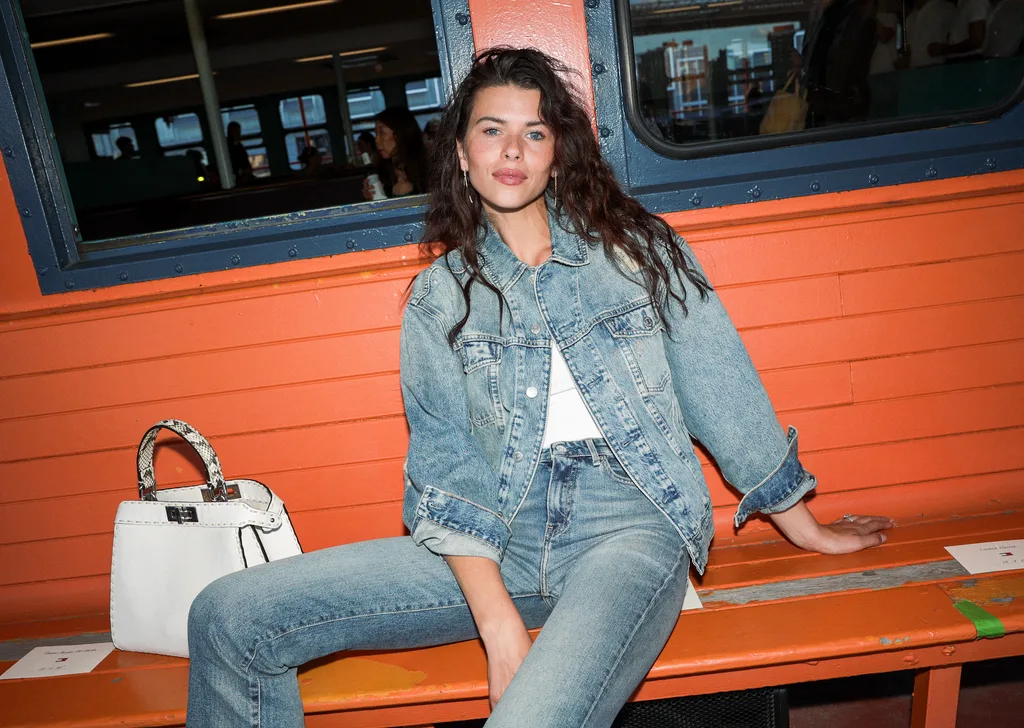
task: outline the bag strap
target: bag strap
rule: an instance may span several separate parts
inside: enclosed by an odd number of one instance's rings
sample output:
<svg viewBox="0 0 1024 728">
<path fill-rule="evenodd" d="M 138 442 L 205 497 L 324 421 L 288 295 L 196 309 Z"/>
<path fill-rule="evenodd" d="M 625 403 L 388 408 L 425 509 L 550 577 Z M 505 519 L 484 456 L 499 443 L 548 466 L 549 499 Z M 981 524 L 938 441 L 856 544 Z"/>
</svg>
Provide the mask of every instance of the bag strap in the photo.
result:
<svg viewBox="0 0 1024 728">
<path fill-rule="evenodd" d="M 156 484 L 153 464 L 156 439 L 161 430 L 166 429 L 180 436 L 190 445 L 203 461 L 213 502 L 222 502 L 228 500 L 227 490 L 220 463 L 212 446 L 197 430 L 183 420 L 167 419 L 157 423 L 145 433 L 139 445 L 137 461 L 139 494 L 141 500 L 156 500 Z"/>
</svg>

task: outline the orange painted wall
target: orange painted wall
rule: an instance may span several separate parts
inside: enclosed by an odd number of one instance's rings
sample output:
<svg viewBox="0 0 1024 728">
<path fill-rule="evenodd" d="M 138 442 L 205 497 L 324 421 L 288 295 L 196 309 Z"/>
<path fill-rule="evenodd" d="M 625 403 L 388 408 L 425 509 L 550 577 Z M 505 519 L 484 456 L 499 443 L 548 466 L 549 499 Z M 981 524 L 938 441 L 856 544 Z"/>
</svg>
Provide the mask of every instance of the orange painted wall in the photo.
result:
<svg viewBox="0 0 1024 728">
<path fill-rule="evenodd" d="M 396 371 L 401 292 L 420 264 L 412 247 L 41 297 L 8 184 L 0 181 L 0 444 L 0 623 L 106 612 L 112 520 L 118 501 L 135 496 L 134 449 L 146 427 L 165 416 L 189 420 L 213 440 L 229 476 L 263 479 L 285 499 L 306 549 L 400 533 L 401 466 L 407 438 Z M 1024 171 L 1006 173 L 669 215 L 670 222 L 692 241 L 750 348 L 783 421 L 799 426 L 805 462 L 822 481 L 811 508 L 832 517 L 850 504 L 907 515 L 992 501 L 1019 502 L 1024 461 L 1024 200 Z M 477 46 L 530 42 L 565 58 L 589 80 L 582 2 L 516 3 L 471 2 Z M 198 469 L 180 447 L 162 448 L 156 461 L 159 484 L 195 482 Z M 727 521 L 737 498 L 707 465 L 722 541 L 734 537 Z"/>
</svg>

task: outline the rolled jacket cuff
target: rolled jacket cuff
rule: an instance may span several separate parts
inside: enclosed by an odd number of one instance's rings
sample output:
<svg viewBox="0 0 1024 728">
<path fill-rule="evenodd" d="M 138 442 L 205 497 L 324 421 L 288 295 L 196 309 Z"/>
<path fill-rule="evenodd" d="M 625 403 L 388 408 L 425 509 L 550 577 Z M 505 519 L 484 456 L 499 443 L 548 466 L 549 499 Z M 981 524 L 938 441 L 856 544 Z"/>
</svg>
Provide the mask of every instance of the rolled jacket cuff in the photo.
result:
<svg viewBox="0 0 1024 728">
<path fill-rule="evenodd" d="M 508 525 L 494 512 L 455 495 L 430 486 L 425 486 L 416 508 L 416 522 L 412 530 L 414 542 L 429 547 L 433 545 L 443 548 L 440 544 L 449 540 L 428 526 L 433 524 L 456 534 L 474 539 L 478 544 L 491 550 L 491 554 L 471 553 L 452 553 L 430 550 L 447 555 L 485 555 L 500 563 L 511 534 Z M 456 548 L 461 539 L 456 539 L 452 546 Z"/>
<path fill-rule="evenodd" d="M 752 513 L 759 512 L 767 514 L 785 511 L 800 501 L 806 493 L 816 487 L 816 478 L 804 469 L 798 458 L 798 434 L 795 428 L 789 426 L 787 434 L 788 446 L 786 454 L 782 461 L 771 474 L 755 487 L 746 493 L 740 502 L 734 518 L 734 525 L 738 528 Z"/>
<path fill-rule="evenodd" d="M 415 543 L 426 548 L 434 554 L 444 556 L 474 556 L 488 558 L 500 564 L 501 556 L 498 550 L 491 545 L 474 537 L 450 529 L 427 520 L 420 520 L 412 537 Z"/>
</svg>

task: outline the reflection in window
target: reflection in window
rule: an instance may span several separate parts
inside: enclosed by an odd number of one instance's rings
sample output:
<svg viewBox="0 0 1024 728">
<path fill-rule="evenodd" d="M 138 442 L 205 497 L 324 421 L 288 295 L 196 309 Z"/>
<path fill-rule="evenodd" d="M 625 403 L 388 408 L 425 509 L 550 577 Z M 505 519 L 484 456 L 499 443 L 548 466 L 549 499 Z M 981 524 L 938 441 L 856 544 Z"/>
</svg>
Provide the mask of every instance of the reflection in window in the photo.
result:
<svg viewBox="0 0 1024 728">
<path fill-rule="evenodd" d="M 368 168 L 354 163 L 347 145 L 387 106 L 412 106 L 421 125 L 442 109 L 443 96 L 430 0 L 387 0 L 354 8 L 348 3 L 301 4 L 288 12 L 255 15 L 230 12 L 228 0 L 210 0 L 203 22 L 213 76 L 205 92 L 198 77 L 193 44 L 182 3 L 95 3 L 86 8 L 64 2 L 58 7 L 22 0 L 21 5 L 41 86 L 39 95 L 46 99 L 75 214 L 85 243 L 222 222 L 365 202 L 363 184 Z M 90 38 L 75 44 L 38 44 L 72 36 Z M 109 162 L 126 154 L 134 163 L 119 165 Z M 221 169 L 231 169 L 229 179 L 221 179 Z"/>
<path fill-rule="evenodd" d="M 1023 0 L 834 0 L 823 2 L 774 2 L 770 0 L 630 0 L 630 11 L 638 112 L 644 128 L 654 137 L 679 145 L 858 123 L 982 109 L 1007 101 L 1024 76 L 1024 21 L 1010 22 L 1009 16 L 1022 17 Z"/>
</svg>

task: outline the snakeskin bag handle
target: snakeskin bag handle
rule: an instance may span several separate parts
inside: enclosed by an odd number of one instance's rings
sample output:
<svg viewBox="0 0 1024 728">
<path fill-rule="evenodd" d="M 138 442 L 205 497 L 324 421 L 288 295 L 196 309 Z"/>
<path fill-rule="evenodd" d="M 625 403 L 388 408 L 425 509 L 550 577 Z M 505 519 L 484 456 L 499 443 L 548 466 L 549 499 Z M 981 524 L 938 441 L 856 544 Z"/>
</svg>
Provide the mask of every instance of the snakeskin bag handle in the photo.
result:
<svg viewBox="0 0 1024 728">
<path fill-rule="evenodd" d="M 170 430 L 185 440 L 201 458 L 205 467 L 212 500 L 216 502 L 224 502 L 228 500 L 228 492 L 219 460 L 213 448 L 203 435 L 186 422 L 174 419 L 167 419 L 157 423 L 146 432 L 139 445 L 137 462 L 139 495 L 141 500 L 155 501 L 157 490 L 153 465 L 155 444 L 157 436 L 162 429 Z"/>
</svg>

